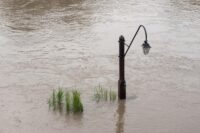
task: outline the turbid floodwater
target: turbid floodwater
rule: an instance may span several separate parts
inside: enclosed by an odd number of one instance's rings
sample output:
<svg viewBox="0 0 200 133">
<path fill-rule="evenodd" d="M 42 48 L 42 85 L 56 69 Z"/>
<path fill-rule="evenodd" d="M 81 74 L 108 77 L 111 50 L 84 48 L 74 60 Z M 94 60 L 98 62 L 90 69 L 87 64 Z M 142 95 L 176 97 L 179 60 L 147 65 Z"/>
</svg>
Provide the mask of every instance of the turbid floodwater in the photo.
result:
<svg viewBox="0 0 200 133">
<path fill-rule="evenodd" d="M 81 0 L 0 0 L 0 133 L 200 133 L 200 0 Z M 118 41 L 120 34 L 124 35 L 127 43 L 131 40 L 137 28 L 141 24 L 145 25 L 147 29 L 149 42 L 152 47 L 149 55 L 145 56 L 142 52 L 141 45 L 144 40 L 144 36 L 143 31 L 140 31 L 134 43 L 126 57 L 126 66 L 127 100 L 119 102 L 101 102 L 97 104 L 92 98 L 95 86 L 101 85 L 117 91 L 118 75 Z M 67 115 L 49 110 L 47 101 L 53 89 L 60 87 L 58 86 L 70 88 L 75 87 L 79 89 L 81 93 L 84 106 L 84 111 L 82 115 Z"/>
</svg>

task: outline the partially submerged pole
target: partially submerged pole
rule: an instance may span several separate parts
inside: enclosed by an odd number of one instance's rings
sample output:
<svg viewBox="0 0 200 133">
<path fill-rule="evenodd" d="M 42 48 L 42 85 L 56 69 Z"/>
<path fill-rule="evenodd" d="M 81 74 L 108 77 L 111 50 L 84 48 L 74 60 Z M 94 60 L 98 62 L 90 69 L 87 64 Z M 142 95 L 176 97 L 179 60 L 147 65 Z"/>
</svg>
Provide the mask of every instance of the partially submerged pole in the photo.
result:
<svg viewBox="0 0 200 133">
<path fill-rule="evenodd" d="M 129 45 L 127 45 L 128 49 L 127 47 L 126 52 L 124 52 L 125 40 L 125 38 L 121 35 L 119 38 L 119 72 L 118 89 L 118 97 L 120 100 L 125 99 L 126 99 L 126 85 L 125 76 L 125 72 L 124 68 L 125 70 L 124 64 L 125 66 L 125 60 L 124 60 L 126 55 L 130 48 L 141 27 L 144 29 L 145 35 L 145 40 L 143 44 L 142 45 L 143 51 L 146 56 L 148 54 L 151 47 L 148 42 L 147 39 L 147 35 L 146 28 L 142 25 L 141 24 L 138 28 Z"/>
<path fill-rule="evenodd" d="M 126 85 L 125 76 L 125 72 L 124 68 L 125 68 L 124 66 L 125 62 L 124 60 L 125 56 L 124 52 L 125 40 L 123 36 L 121 35 L 119 38 L 119 73 L 118 88 L 118 98 L 121 99 L 126 99 Z"/>
</svg>

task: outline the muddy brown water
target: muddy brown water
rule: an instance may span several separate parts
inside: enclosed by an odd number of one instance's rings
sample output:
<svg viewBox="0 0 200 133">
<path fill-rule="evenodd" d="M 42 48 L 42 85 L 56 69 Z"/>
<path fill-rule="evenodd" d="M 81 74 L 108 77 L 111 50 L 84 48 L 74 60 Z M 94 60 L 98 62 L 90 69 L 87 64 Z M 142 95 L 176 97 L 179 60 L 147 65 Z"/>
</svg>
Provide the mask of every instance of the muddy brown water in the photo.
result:
<svg viewBox="0 0 200 133">
<path fill-rule="evenodd" d="M 0 0 L 0 133 L 114 133 L 200 133 L 200 14 L 200 0 L 97 0 Z M 129 43 L 137 28 L 141 24 L 145 25 L 147 29 L 149 42 L 152 48 L 148 56 L 142 55 L 141 45 L 144 39 L 143 31 L 140 32 L 132 47 L 127 55 L 126 62 L 127 99 L 125 102 L 105 103 L 96 104 L 92 99 L 94 87 L 99 84 L 117 90 L 118 72 L 118 37 L 122 34 L 124 35 L 127 43 Z M 47 100 L 53 89 L 60 86 L 69 88 L 76 87 L 81 91 L 85 109 L 83 115 L 68 115 L 56 113 L 48 109 Z"/>
</svg>

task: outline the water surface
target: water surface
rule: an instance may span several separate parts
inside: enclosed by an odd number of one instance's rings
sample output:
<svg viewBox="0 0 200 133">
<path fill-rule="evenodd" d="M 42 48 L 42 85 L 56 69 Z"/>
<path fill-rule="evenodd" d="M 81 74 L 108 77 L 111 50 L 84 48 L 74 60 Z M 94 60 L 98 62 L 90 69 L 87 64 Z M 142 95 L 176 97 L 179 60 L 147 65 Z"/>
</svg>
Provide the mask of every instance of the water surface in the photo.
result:
<svg viewBox="0 0 200 133">
<path fill-rule="evenodd" d="M 190 132 L 195 133 L 199 133 L 200 129 L 200 46 L 200 0 L 145 0 L 141 1 L 137 0 L 62 0 L 0 0 L 0 115 L 0 133 L 42 133 L 46 132 L 51 133 L 81 132 L 86 133 L 92 132 L 99 133 L 114 133 L 186 133 Z M 97 104 L 91 99 L 94 89 L 99 83 L 104 86 L 113 88 L 117 90 L 118 72 L 118 38 L 121 34 L 125 35 L 126 43 L 129 43 L 137 28 L 141 24 L 145 25 L 147 29 L 149 42 L 152 48 L 148 56 L 142 55 L 141 45 L 145 39 L 141 30 L 135 41 L 126 58 L 126 66 L 127 98 L 126 102 L 104 103 Z M 72 116 L 66 116 L 63 114 L 55 113 L 48 109 L 47 100 L 53 89 L 61 86 L 70 88 L 75 86 L 80 89 L 85 107 L 84 115 Z"/>
</svg>

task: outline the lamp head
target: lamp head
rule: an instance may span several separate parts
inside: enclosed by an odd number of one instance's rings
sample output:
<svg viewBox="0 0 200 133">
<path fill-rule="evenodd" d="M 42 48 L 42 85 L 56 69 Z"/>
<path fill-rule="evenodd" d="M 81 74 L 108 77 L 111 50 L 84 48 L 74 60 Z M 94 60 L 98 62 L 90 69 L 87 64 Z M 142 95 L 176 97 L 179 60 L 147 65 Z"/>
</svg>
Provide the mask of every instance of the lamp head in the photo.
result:
<svg viewBox="0 0 200 133">
<path fill-rule="evenodd" d="M 149 52 L 151 47 L 147 41 L 146 39 L 142 45 L 144 55 L 147 55 Z"/>
</svg>

